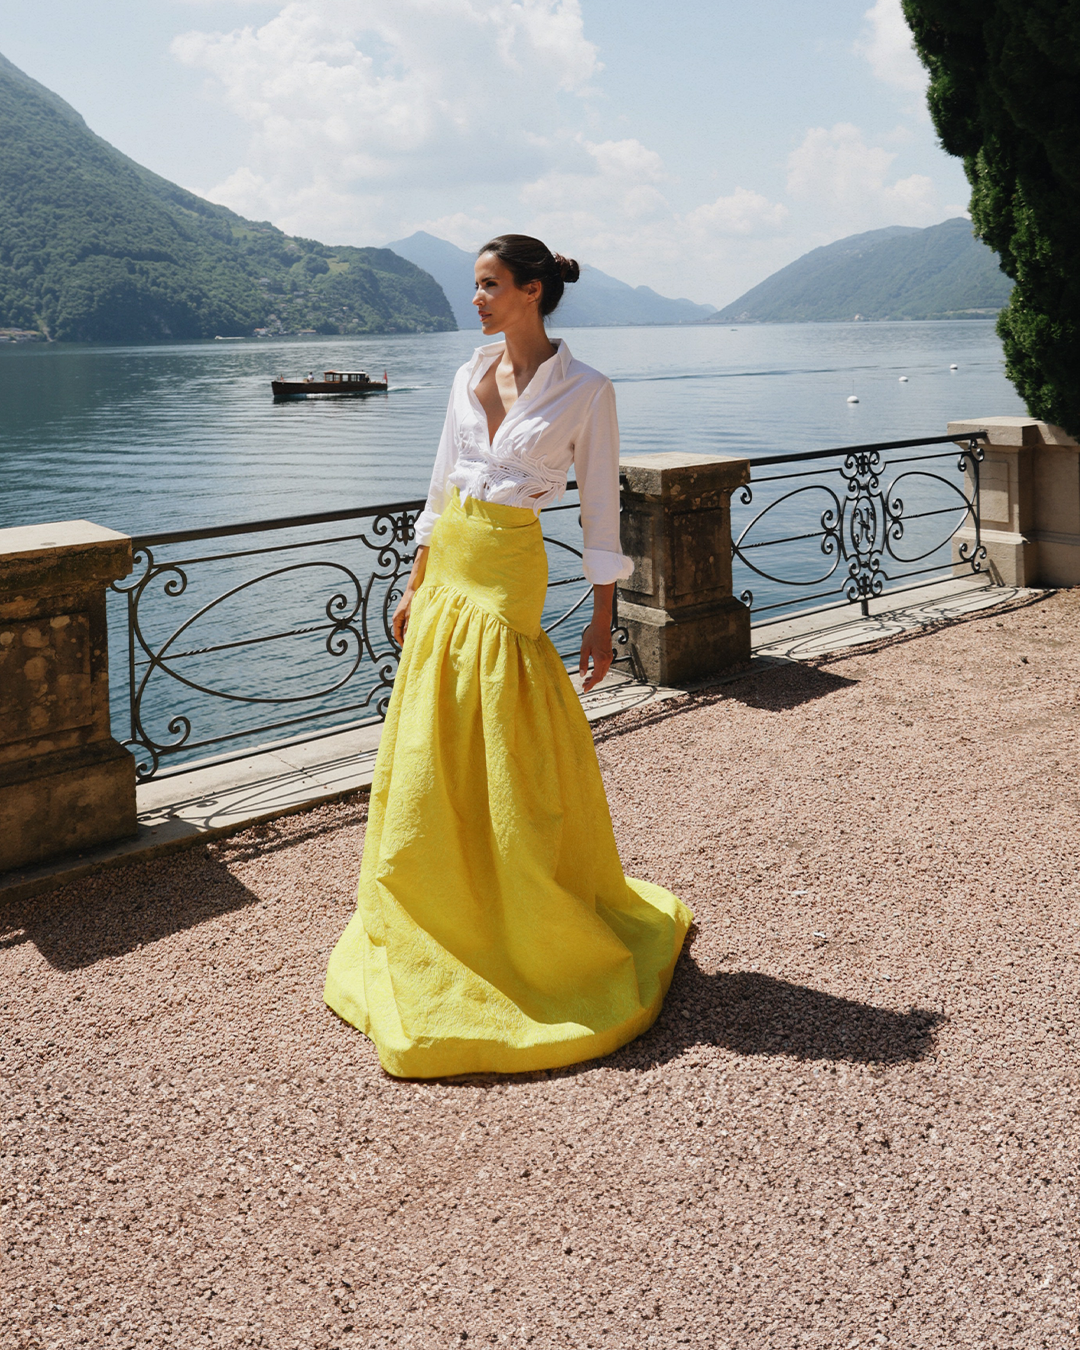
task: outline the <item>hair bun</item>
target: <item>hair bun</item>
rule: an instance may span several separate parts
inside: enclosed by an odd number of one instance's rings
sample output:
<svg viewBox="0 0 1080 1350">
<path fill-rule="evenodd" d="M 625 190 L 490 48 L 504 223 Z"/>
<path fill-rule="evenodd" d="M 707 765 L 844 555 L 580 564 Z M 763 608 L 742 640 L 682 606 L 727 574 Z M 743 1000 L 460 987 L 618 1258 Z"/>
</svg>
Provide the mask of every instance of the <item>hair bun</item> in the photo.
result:
<svg viewBox="0 0 1080 1350">
<path fill-rule="evenodd" d="M 580 273 L 579 265 L 575 260 L 567 258 L 556 252 L 553 256 L 556 267 L 560 276 L 564 283 L 574 283 L 579 279 Z"/>
</svg>

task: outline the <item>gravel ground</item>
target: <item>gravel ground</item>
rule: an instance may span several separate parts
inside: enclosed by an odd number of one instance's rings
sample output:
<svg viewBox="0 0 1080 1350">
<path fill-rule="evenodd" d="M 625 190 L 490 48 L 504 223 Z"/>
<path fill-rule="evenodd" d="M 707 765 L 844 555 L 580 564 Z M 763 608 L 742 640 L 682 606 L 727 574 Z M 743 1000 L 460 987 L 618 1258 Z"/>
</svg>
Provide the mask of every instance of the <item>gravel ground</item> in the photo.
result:
<svg viewBox="0 0 1080 1350">
<path fill-rule="evenodd" d="M 699 926 L 657 1027 L 613 1058 L 548 1075 L 419 1084 L 385 1078 L 369 1044 L 321 1005 L 324 962 L 349 913 L 363 828 L 362 802 L 325 807 L 196 851 L 103 874 L 7 912 L 1 954 L 0 1344 L 4 1349 L 266 1347 L 270 1350 L 450 1346 L 635 1347 L 1049 1347 L 1080 1345 L 1078 1162 L 1080 911 L 1075 854 L 1080 835 L 1080 592 L 907 640 L 766 673 L 600 724 L 596 736 L 626 870 L 676 888 L 695 907 Z"/>
</svg>

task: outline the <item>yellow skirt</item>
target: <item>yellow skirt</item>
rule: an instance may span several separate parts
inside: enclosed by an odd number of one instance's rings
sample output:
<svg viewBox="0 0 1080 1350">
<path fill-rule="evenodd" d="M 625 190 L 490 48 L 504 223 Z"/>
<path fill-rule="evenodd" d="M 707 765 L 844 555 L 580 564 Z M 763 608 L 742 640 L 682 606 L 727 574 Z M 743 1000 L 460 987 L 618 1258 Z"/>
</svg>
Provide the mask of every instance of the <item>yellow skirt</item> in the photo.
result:
<svg viewBox="0 0 1080 1350">
<path fill-rule="evenodd" d="M 623 877 L 590 729 L 560 657 L 539 624 L 547 586 L 547 561 L 539 521 L 531 510 L 458 498 L 456 493 L 434 530 L 425 578 L 414 602 L 375 770 L 355 914 L 330 957 L 324 996 L 329 1007 L 374 1040 L 383 1067 L 395 1076 L 422 1078 L 485 1072 L 517 1072 L 557 1067 L 607 1054 L 641 1034 L 657 1017 L 692 915 L 677 897 L 656 885 Z"/>
</svg>

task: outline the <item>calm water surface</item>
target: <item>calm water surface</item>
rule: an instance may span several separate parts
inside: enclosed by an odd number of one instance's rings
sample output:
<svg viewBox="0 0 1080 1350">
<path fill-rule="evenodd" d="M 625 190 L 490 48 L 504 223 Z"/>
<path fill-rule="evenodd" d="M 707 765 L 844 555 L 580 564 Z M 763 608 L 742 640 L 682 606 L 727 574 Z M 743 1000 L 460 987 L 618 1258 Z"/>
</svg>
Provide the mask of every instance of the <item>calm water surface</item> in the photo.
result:
<svg viewBox="0 0 1080 1350">
<path fill-rule="evenodd" d="M 194 343 L 146 347 L 0 346 L 0 474 L 4 526 L 81 517 L 134 534 L 373 504 L 424 495 L 453 374 L 482 338 L 465 332 L 437 335 Z M 1000 347 L 991 322 L 948 322 L 565 330 L 573 354 L 607 373 L 616 383 L 624 453 L 673 450 L 759 455 L 943 433 L 949 418 L 1023 413 L 1022 404 L 1003 374 Z M 273 374 L 356 367 L 390 375 L 390 394 L 364 399 L 274 405 L 268 386 Z M 854 390 L 861 403 L 845 403 Z"/>
</svg>

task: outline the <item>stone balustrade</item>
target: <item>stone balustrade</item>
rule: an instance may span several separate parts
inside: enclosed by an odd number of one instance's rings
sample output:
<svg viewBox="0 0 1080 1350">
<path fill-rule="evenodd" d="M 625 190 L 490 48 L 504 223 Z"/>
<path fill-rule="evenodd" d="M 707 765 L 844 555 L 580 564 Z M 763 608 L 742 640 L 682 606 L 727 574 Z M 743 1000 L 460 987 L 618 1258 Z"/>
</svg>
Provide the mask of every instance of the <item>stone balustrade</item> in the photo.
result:
<svg viewBox="0 0 1080 1350">
<path fill-rule="evenodd" d="M 959 438 L 980 430 L 986 430 L 985 456 L 979 470 L 981 541 L 987 551 L 987 564 L 993 581 L 1013 587 L 1080 585 L 1080 443 L 1058 427 L 1035 419 L 1013 416 L 948 422 L 948 433 Z M 954 538 L 954 548 L 974 542 L 974 527 L 963 527 Z M 968 473 L 968 495 L 973 487 Z"/>
<path fill-rule="evenodd" d="M 135 760 L 111 737 L 105 590 L 133 568 L 130 538 L 83 520 L 0 531 L 0 871 L 21 868 L 135 834 Z M 749 461 L 743 458 L 669 452 L 625 457 L 621 463 L 623 549 L 635 561 L 632 575 L 619 585 L 619 610 L 637 674 L 651 683 L 679 687 L 740 667 L 750 659 L 750 613 L 732 593 L 730 494 L 751 480 Z M 980 470 L 981 535 L 992 580 L 1011 586 L 1080 584 L 1080 444 L 1061 430 L 1033 419 L 1012 417 L 949 422 L 948 433 L 959 441 L 981 429 L 989 436 Z M 974 528 L 963 527 L 955 545 L 974 541 Z"/>
<path fill-rule="evenodd" d="M 113 739 L 110 728 L 108 650 L 105 591 L 109 583 L 132 571 L 131 539 L 84 520 L 0 530 L 0 871 L 23 867 L 132 835 L 136 832 L 135 767 L 132 755 Z"/>
<path fill-rule="evenodd" d="M 624 551 L 634 559 L 634 573 L 619 585 L 619 621 L 628 631 L 632 657 L 638 676 L 652 683 L 679 686 L 740 665 L 750 659 L 750 616 L 748 607 L 733 597 L 730 501 L 732 490 L 750 481 L 750 467 L 747 459 L 678 452 L 663 452 L 622 458 L 620 466 L 622 501 L 621 533 Z"/>
</svg>

